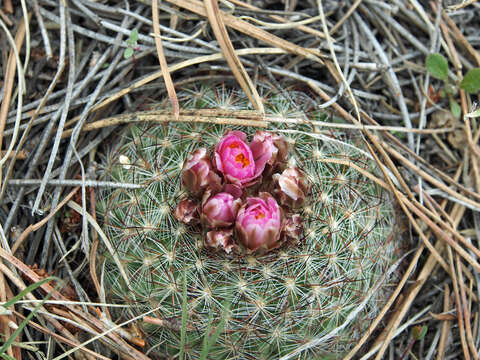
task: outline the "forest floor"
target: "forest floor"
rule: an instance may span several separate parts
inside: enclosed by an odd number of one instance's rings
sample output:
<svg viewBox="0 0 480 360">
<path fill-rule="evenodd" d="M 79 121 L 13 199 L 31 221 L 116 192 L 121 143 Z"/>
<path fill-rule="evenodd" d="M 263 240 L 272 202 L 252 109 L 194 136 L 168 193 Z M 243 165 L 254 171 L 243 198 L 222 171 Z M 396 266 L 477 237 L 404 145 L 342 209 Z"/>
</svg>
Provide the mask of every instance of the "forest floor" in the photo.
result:
<svg viewBox="0 0 480 360">
<path fill-rule="evenodd" d="M 105 298 L 94 257 L 99 235 L 95 211 L 96 192 L 104 185 L 99 179 L 99 164 L 121 128 L 135 119 L 121 115 L 162 108 L 171 109 L 172 121 L 187 121 L 175 94 L 182 89 L 204 83 L 226 84 L 246 93 L 261 119 L 262 97 L 255 89 L 257 83 L 267 83 L 281 94 L 295 89 L 307 93 L 334 122 L 316 125 L 324 130 L 345 128 L 362 134 L 380 165 L 393 176 L 388 185 L 408 223 L 406 244 L 409 250 L 387 306 L 378 314 L 378 322 L 348 356 L 365 359 L 477 359 L 480 345 L 480 179 L 479 114 L 480 62 L 480 3 L 476 1 L 358 0 L 226 0 L 134 0 L 4 0 L 0 12 L 2 69 L 0 123 L 1 175 L 0 203 L 0 346 L 0 357 L 11 359 L 65 357 L 74 352 L 92 360 L 104 353 L 104 336 L 119 343 L 109 354 L 125 358 L 149 358 L 142 348 L 145 336 L 133 334 L 135 326 L 119 330 L 96 304 Z M 49 275 L 66 281 L 59 293 Z M 36 300 L 56 299 L 38 311 Z M 81 214 L 72 209 L 76 205 L 83 209 Z"/>
</svg>

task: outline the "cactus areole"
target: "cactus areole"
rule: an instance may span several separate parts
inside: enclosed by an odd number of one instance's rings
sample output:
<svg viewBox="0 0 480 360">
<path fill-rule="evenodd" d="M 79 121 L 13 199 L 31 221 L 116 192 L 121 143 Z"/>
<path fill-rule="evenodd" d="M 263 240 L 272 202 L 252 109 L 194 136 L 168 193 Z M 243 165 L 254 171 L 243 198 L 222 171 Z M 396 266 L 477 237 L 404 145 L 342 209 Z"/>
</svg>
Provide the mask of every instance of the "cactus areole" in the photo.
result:
<svg viewBox="0 0 480 360">
<path fill-rule="evenodd" d="M 138 322 L 145 335 L 149 348 L 145 350 L 155 358 L 177 358 L 181 351 L 186 359 L 320 359 L 342 358 L 366 330 L 387 300 L 392 282 L 389 276 L 397 259 L 396 232 L 396 216 L 390 194 L 370 179 L 381 175 L 357 133 L 330 132 L 327 137 L 305 121 L 295 125 L 281 124 L 262 131 L 249 127 L 173 122 L 167 126 L 136 124 L 125 129 L 125 136 L 107 156 L 103 171 L 105 180 L 136 184 L 135 190 L 123 187 L 102 190 L 98 208 L 106 234 L 112 246 L 102 253 L 109 301 L 130 305 L 127 310 L 114 312 L 119 320 L 146 313 L 159 319 L 157 323 Z M 248 109 L 248 99 L 224 88 L 206 87 L 178 94 L 184 108 L 209 108 Z M 313 101 L 303 93 L 291 92 L 288 100 L 277 94 L 265 94 L 266 114 L 275 117 L 291 117 L 325 121 L 324 115 L 316 110 Z"/>
</svg>

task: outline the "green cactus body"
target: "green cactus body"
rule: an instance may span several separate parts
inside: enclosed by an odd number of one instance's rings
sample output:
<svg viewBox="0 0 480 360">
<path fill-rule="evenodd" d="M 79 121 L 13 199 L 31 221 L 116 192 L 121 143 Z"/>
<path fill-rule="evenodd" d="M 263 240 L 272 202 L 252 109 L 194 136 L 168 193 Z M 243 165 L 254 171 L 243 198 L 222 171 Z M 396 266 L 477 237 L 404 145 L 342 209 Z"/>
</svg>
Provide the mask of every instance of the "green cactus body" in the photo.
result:
<svg viewBox="0 0 480 360">
<path fill-rule="evenodd" d="M 180 352 L 184 276 L 186 280 L 187 326 L 184 349 L 184 359 L 197 359 L 201 357 L 204 341 L 218 329 L 220 334 L 208 350 L 208 359 L 271 359 L 286 358 L 305 359 L 338 357 L 354 345 L 386 300 L 387 282 L 382 277 L 393 263 L 395 246 L 393 236 L 396 217 L 389 194 L 349 164 L 377 175 L 376 164 L 362 148 L 358 137 L 337 133 L 326 136 L 316 133 L 310 125 L 279 126 L 270 130 L 284 135 L 291 142 L 290 160 L 304 171 L 311 184 L 308 202 L 299 212 L 304 220 L 304 232 L 302 238 L 263 255 L 234 255 L 205 248 L 201 233 L 177 221 L 173 214 L 177 204 L 184 195 L 180 178 L 183 163 L 189 153 L 202 146 L 213 147 L 229 127 L 209 124 L 172 123 L 167 126 L 144 124 L 129 127 L 120 146 L 109 154 L 104 170 L 104 177 L 113 181 L 146 185 L 136 190 L 117 189 L 103 191 L 99 212 L 103 218 L 105 230 L 128 277 L 128 285 L 111 254 L 106 252 L 106 280 L 112 301 L 130 304 L 129 315 L 157 309 L 153 314 L 163 321 L 163 326 L 144 324 L 150 345 L 158 352 L 173 357 Z M 201 88 L 201 97 L 192 92 L 183 93 L 183 108 L 222 107 L 246 109 L 245 100 L 224 89 Z M 266 111 L 273 116 L 305 116 L 306 106 L 293 105 L 278 94 L 266 98 Z M 320 120 L 320 115 L 308 112 L 310 120 Z M 251 135 L 256 129 L 235 127 Z"/>
</svg>

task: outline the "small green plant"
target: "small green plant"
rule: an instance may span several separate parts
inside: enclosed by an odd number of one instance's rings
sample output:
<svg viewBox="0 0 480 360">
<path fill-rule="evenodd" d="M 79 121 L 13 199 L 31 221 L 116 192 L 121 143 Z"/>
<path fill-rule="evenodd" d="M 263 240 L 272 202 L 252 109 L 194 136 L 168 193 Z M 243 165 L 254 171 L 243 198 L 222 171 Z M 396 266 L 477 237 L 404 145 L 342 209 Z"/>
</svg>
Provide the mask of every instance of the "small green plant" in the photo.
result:
<svg viewBox="0 0 480 360">
<path fill-rule="evenodd" d="M 452 84 L 449 81 L 448 77 L 449 71 L 449 67 L 447 59 L 443 55 L 436 53 L 431 53 L 426 59 L 426 67 L 432 76 L 441 80 L 444 82 L 444 86 L 440 93 L 442 97 L 448 96 L 450 105 L 450 110 L 455 117 L 459 119 L 461 112 L 461 108 L 454 98 L 458 87 L 471 94 L 476 94 L 480 89 L 480 68 L 475 68 L 468 71 L 458 85 Z"/>
<path fill-rule="evenodd" d="M 124 57 L 125 59 L 129 59 L 130 57 L 134 56 L 134 51 L 138 49 L 137 43 L 138 41 L 139 36 L 138 31 L 137 29 L 133 29 L 130 33 L 129 37 L 130 38 L 126 40 L 127 46 L 127 47 L 124 51 Z"/>
<path fill-rule="evenodd" d="M 412 338 L 408 344 L 407 347 L 400 357 L 400 360 L 402 360 L 406 359 L 409 353 L 412 349 L 415 343 L 418 341 L 422 340 L 425 336 L 429 328 L 425 325 L 417 325 L 412 328 L 411 332 L 411 336 Z"/>
</svg>

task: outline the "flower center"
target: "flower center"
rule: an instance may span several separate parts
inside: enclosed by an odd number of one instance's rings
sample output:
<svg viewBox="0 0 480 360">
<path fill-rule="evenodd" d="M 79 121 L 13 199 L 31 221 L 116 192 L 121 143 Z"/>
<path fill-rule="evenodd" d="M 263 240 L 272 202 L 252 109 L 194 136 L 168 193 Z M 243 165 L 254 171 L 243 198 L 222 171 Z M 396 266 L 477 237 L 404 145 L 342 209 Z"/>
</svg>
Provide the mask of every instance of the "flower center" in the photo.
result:
<svg viewBox="0 0 480 360">
<path fill-rule="evenodd" d="M 261 219 L 265 218 L 265 214 L 262 212 L 257 212 L 255 215 L 255 219 Z"/>
<path fill-rule="evenodd" d="M 235 156 L 235 160 L 238 164 L 238 162 L 242 163 L 242 167 L 244 168 L 249 165 L 250 165 L 250 162 L 248 158 L 242 153 L 239 154 Z"/>
</svg>

